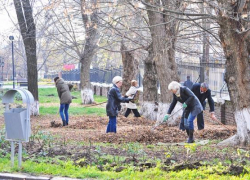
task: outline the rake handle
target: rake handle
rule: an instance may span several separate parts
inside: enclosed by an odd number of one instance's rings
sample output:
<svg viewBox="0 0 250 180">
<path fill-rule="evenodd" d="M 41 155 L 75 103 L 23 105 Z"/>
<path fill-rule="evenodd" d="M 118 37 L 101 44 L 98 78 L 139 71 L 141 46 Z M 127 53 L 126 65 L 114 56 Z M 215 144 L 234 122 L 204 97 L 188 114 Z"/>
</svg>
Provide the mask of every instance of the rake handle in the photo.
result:
<svg viewBox="0 0 250 180">
<path fill-rule="evenodd" d="M 180 109 L 176 111 L 176 112 L 169 116 L 169 118 L 173 117 L 176 113 L 183 109 L 184 108 L 180 108 Z M 155 130 L 154 129 L 162 124 L 166 123 L 164 122 L 162 122 L 156 126 L 152 127 L 151 130 Z"/>
</svg>

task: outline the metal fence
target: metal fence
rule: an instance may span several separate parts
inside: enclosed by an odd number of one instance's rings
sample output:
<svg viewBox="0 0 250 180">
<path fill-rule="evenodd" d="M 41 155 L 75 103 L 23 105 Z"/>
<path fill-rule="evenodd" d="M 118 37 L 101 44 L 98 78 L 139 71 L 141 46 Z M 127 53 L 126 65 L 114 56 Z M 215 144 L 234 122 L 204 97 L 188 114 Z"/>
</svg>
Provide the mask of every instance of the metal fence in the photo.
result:
<svg viewBox="0 0 250 180">
<path fill-rule="evenodd" d="M 123 68 L 121 67 L 119 68 L 106 69 L 94 68 L 90 69 L 89 75 L 90 77 L 90 82 L 94 82 L 111 84 L 114 76 L 122 76 L 123 72 Z M 178 72 L 182 80 L 180 81 L 184 82 L 186 78 L 187 74 L 192 76 L 193 82 L 197 82 L 199 81 L 200 67 L 203 66 L 199 63 L 195 63 L 179 62 L 177 64 L 178 68 Z M 209 83 L 211 88 L 210 88 L 213 92 L 215 94 L 220 94 L 220 96 L 223 94 L 228 94 L 227 88 L 225 88 L 224 81 L 224 73 L 217 73 L 210 78 Z M 80 81 L 80 69 L 77 69 L 69 71 L 64 71 L 60 72 L 62 78 L 67 81 Z M 218 65 L 209 66 L 207 63 L 208 68 L 212 70 L 217 69 L 224 69 L 224 63 L 212 62 L 212 64 L 216 64 Z M 139 73 L 136 79 L 138 82 L 138 84 L 141 88 L 142 84 L 142 77 Z M 51 79 L 59 75 L 57 74 L 52 74 L 48 75 L 45 75 L 44 78 Z M 212 75 L 215 72 L 211 72 Z M 158 82 L 158 86 L 159 88 L 159 84 Z"/>
<path fill-rule="evenodd" d="M 104 69 L 96 68 L 90 69 L 89 76 L 90 74 L 90 81 L 93 82 L 104 83 L 111 84 L 114 76 L 122 76 L 122 67 L 120 68 Z M 62 78 L 67 81 L 80 81 L 80 69 L 73 69 L 75 70 L 67 71 L 62 71 L 61 74 Z M 52 79 L 57 76 L 59 75 L 57 74 L 52 74 L 48 75 L 45 75 L 44 78 L 48 79 Z M 142 84 L 141 77 L 140 73 L 137 77 L 138 84 L 141 86 Z"/>
</svg>

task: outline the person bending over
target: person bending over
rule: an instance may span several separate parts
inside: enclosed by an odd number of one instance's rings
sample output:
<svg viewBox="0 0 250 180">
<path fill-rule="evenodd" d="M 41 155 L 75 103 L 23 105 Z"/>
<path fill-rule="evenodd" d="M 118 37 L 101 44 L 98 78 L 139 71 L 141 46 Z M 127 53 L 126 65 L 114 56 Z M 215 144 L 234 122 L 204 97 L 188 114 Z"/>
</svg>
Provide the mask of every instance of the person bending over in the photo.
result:
<svg viewBox="0 0 250 180">
<path fill-rule="evenodd" d="M 205 110 L 206 103 L 205 99 L 206 100 L 207 98 L 210 109 L 210 116 L 213 120 L 217 120 L 214 113 L 214 102 L 211 95 L 211 91 L 208 86 L 209 85 L 204 82 L 202 83 L 195 83 L 192 87 L 191 89 L 192 91 L 196 96 L 199 100 L 202 105 L 204 110 Z M 200 130 L 204 129 L 204 124 L 203 111 L 197 115 L 197 122 L 198 130 Z"/>
<path fill-rule="evenodd" d="M 194 134 L 194 127 L 193 122 L 196 117 L 199 113 L 203 111 L 202 105 L 198 99 L 190 89 L 184 86 L 181 86 L 181 84 L 175 81 L 173 81 L 169 84 L 168 88 L 173 94 L 173 99 L 168 110 L 168 112 L 165 116 L 163 121 L 165 122 L 167 121 L 177 102 L 177 101 L 183 104 L 183 110 L 184 108 L 183 114 L 181 119 L 180 128 L 182 130 L 186 130 L 186 131 L 188 135 L 188 139 L 187 143 L 193 143 L 194 141 L 193 132 Z"/>
<path fill-rule="evenodd" d="M 68 125 L 69 121 L 69 116 L 68 111 L 70 104 L 72 101 L 72 97 L 70 92 L 69 85 L 65 83 L 63 79 L 58 77 L 55 77 L 54 80 L 57 90 L 59 98 L 60 98 L 60 107 L 59 111 L 61 119 L 62 119 L 63 125 L 64 126 Z"/>
</svg>

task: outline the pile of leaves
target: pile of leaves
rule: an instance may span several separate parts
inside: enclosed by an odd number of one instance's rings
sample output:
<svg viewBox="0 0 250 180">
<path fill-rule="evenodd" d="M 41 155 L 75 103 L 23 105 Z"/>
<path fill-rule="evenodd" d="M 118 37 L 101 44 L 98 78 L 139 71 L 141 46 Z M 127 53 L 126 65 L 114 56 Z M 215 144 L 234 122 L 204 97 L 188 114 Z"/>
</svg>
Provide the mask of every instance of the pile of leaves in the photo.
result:
<svg viewBox="0 0 250 180">
<path fill-rule="evenodd" d="M 32 117 L 32 128 L 34 129 L 39 127 L 41 129 L 49 132 L 52 134 L 59 135 L 67 140 L 82 141 L 88 141 L 90 140 L 94 142 L 122 143 L 133 142 L 137 142 L 149 144 L 162 142 L 163 143 L 171 143 L 182 142 L 186 141 L 187 137 L 186 132 L 178 129 L 178 127 L 169 127 L 165 124 L 160 125 L 153 129 L 155 122 L 144 118 L 127 117 L 129 118 L 121 117 L 117 117 L 117 133 L 106 133 L 106 127 L 108 123 L 108 117 L 78 116 L 74 116 L 70 117 L 69 125 L 64 127 L 63 127 L 59 116 L 39 116 L 37 117 Z M 194 135 L 196 139 L 225 139 L 231 136 L 236 133 L 236 126 L 226 126 L 209 124 L 208 122 L 205 122 L 205 129 L 201 132 L 196 129 Z M 52 120 L 54 125 L 51 124 Z M 193 123 L 196 125 L 196 122 Z"/>
</svg>

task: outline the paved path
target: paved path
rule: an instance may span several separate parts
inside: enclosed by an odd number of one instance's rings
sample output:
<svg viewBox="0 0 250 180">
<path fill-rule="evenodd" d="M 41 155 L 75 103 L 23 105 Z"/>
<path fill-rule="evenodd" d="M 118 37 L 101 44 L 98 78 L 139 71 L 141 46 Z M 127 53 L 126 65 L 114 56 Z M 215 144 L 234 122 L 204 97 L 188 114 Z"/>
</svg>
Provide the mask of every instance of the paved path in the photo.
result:
<svg viewBox="0 0 250 180">
<path fill-rule="evenodd" d="M 77 179 L 62 177 L 57 177 L 41 176 L 32 176 L 28 174 L 20 174 L 4 173 L 0 173 L 0 180 L 94 180 L 92 179 Z"/>
</svg>

